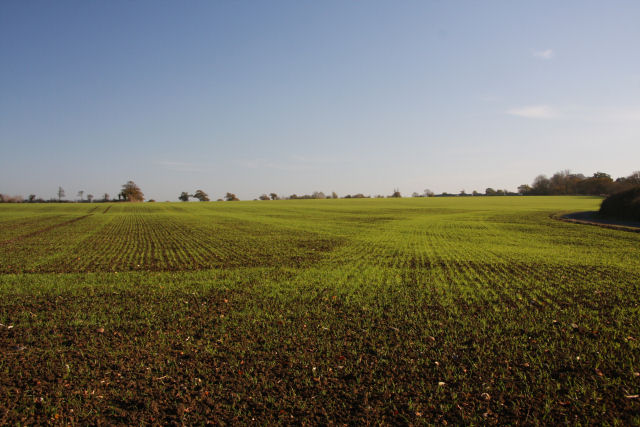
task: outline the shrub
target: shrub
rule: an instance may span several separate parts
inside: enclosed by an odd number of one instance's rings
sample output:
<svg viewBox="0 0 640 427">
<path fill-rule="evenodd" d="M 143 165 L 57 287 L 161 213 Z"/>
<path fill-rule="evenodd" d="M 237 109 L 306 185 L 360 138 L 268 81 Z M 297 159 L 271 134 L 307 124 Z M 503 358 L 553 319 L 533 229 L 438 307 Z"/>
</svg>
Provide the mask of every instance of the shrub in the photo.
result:
<svg viewBox="0 0 640 427">
<path fill-rule="evenodd" d="M 634 187 L 634 188 L 614 194 L 605 199 L 602 203 L 599 211 L 602 216 L 639 221 L 640 221 L 640 187 Z"/>
<path fill-rule="evenodd" d="M 23 197 L 18 195 L 16 196 L 9 196 L 4 194 L 0 194 L 0 203 L 19 203 L 23 202 Z"/>
</svg>

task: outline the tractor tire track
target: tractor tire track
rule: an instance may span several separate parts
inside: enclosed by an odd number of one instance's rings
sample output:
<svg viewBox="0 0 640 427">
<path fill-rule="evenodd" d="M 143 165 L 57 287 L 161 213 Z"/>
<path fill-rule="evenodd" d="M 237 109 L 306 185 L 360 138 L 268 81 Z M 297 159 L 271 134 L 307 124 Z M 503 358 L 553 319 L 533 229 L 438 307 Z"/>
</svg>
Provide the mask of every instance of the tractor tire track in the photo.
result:
<svg viewBox="0 0 640 427">
<path fill-rule="evenodd" d="M 45 233 L 54 229 L 66 226 L 77 222 L 87 218 L 93 215 L 92 212 L 84 215 L 56 224 L 22 235 L 0 242 L 0 246 L 5 246 L 17 242 Z"/>
</svg>

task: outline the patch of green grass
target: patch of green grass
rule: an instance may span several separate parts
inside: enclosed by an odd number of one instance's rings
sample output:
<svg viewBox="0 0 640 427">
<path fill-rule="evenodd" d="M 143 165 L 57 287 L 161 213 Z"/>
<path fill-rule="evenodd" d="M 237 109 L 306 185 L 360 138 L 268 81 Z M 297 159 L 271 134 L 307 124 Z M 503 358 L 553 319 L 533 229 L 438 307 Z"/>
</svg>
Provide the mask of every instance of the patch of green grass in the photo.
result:
<svg viewBox="0 0 640 427">
<path fill-rule="evenodd" d="M 560 211 L 596 210 L 601 199 L 576 197 L 482 198 L 343 200 L 168 204 L 123 204 L 103 205 L 0 205 L 0 252 L 0 348 L 0 423 L 196 423 L 211 422 L 408 423 L 579 423 L 640 424 L 640 384 L 640 258 L 638 234 L 556 221 L 549 216 Z"/>
</svg>

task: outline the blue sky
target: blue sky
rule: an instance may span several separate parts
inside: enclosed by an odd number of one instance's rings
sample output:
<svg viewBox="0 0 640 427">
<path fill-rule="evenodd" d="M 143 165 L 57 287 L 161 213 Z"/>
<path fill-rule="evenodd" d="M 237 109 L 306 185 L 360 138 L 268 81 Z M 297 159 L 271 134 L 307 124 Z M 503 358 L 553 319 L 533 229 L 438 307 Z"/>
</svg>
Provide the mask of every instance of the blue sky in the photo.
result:
<svg viewBox="0 0 640 427">
<path fill-rule="evenodd" d="M 624 177 L 640 167 L 640 2 L 596 1 L 477 2 L 451 1 L 254 1 L 7 1 L 0 2 L 0 193 L 53 197 L 60 184 L 71 199 L 78 192 L 115 195 L 129 178 L 138 183 L 149 199 L 176 200 L 180 192 L 202 188 L 215 199 L 230 191 L 247 200 L 272 191 L 283 195 L 321 192 L 390 194 L 397 186 L 405 195 L 428 188 L 437 192 L 482 191 L 487 187 L 513 189 L 539 175 L 566 169 L 587 174 L 600 171 Z"/>
</svg>

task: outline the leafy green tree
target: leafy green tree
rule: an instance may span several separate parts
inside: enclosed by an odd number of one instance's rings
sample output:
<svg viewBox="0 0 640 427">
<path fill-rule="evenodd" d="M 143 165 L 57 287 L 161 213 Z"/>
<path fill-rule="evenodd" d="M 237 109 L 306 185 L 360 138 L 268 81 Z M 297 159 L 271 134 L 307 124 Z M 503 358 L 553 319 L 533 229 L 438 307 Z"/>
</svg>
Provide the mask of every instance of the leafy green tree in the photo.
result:
<svg viewBox="0 0 640 427">
<path fill-rule="evenodd" d="M 239 200 L 235 194 L 228 192 L 227 192 L 225 196 L 225 200 L 228 201 L 239 201 Z"/>
<path fill-rule="evenodd" d="M 188 192 L 181 192 L 180 197 L 179 195 L 178 199 L 184 202 L 188 202 L 189 200 L 190 194 L 189 196 Z"/>
</svg>

